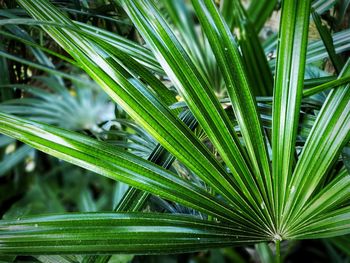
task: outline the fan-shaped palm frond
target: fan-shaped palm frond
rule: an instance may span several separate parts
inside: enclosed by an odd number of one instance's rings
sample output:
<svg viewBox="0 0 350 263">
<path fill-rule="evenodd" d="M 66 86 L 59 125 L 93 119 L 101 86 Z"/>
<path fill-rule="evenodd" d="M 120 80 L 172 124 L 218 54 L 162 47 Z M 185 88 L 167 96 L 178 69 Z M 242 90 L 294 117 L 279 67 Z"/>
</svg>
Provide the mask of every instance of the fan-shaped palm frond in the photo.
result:
<svg viewBox="0 0 350 263">
<path fill-rule="evenodd" d="M 19 4 L 38 22 L 32 24 L 40 25 L 106 92 L 117 103 L 151 136 L 156 140 L 168 163 L 176 159 L 196 176 L 201 184 L 173 172 L 152 154 L 145 160 L 123 149 L 77 133 L 0 112 L 0 132 L 24 142 L 51 155 L 131 186 L 116 213 L 91 213 L 39 216 L 16 221 L 0 220 L 0 252 L 5 254 L 100 253 L 165 253 L 184 252 L 209 248 L 275 241 L 278 259 L 281 240 L 292 240 L 331 237 L 350 233 L 350 209 L 349 202 L 350 176 L 339 157 L 341 152 L 350 139 L 350 88 L 348 84 L 350 69 L 350 60 L 342 67 L 337 80 L 304 90 L 305 67 L 307 62 L 308 34 L 311 0 L 282 0 L 282 15 L 278 39 L 275 78 L 274 82 L 261 46 L 252 54 L 257 43 L 249 42 L 250 38 L 238 34 L 251 34 L 256 41 L 259 23 L 255 14 L 251 20 L 238 1 L 231 1 L 238 9 L 232 24 L 220 13 L 213 0 L 192 0 L 192 5 L 205 37 L 206 44 L 188 41 L 197 34 L 184 26 L 174 13 L 170 17 L 180 30 L 176 32 L 152 0 L 121 0 L 120 3 L 154 55 L 137 45 L 133 48 L 123 48 L 119 36 L 109 41 L 110 33 L 91 35 L 91 27 L 74 22 L 46 0 L 18 0 Z M 135 188 L 200 212 L 201 217 L 160 213 L 131 213 L 127 211 L 139 211 L 148 195 Z M 154 72 L 160 67 L 163 77 L 169 80 L 206 136 L 205 144 L 193 131 L 180 112 L 181 106 L 169 107 L 176 102 L 175 95 Z M 216 95 L 212 83 L 221 83 L 226 90 L 229 104 L 223 104 Z M 313 101 L 302 98 L 332 88 L 325 101 L 315 100 L 316 106 L 308 107 Z M 213 82 L 205 65 L 216 65 L 221 81 Z M 205 45 L 209 48 L 215 64 L 210 64 L 201 55 Z M 268 86 L 254 86 L 253 76 L 267 71 L 268 75 L 258 77 Z M 261 61 L 259 69 L 250 63 Z M 159 62 L 150 67 L 154 58 Z M 137 51 L 145 54 L 138 58 Z M 334 169 L 337 163 L 342 169 Z M 269 95 L 274 97 L 255 97 Z"/>
</svg>

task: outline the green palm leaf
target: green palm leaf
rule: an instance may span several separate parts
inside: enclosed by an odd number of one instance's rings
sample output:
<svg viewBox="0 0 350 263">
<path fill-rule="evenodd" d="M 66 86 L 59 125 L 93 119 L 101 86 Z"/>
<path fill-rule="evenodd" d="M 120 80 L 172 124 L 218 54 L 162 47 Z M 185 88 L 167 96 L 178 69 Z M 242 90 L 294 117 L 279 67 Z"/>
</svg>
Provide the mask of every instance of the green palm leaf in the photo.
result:
<svg viewBox="0 0 350 263">
<path fill-rule="evenodd" d="M 238 213 L 231 211 L 230 207 L 212 196 L 200 188 L 173 174 L 149 162 L 108 144 L 91 139 L 89 137 L 43 124 L 39 124 L 32 121 L 27 121 L 23 119 L 0 113 L 0 132 L 24 142 L 40 150 L 100 174 L 123 182 L 173 201 L 178 202 L 196 209 L 201 207 L 200 202 L 208 203 L 206 204 L 208 211 L 215 207 L 221 207 L 220 217 L 230 220 L 229 214 L 233 215 Z M 190 202 L 189 196 L 198 196 Z M 176 191 L 170 193 L 170 188 Z M 175 190 L 177 184 L 179 188 Z"/>
<path fill-rule="evenodd" d="M 115 57 L 107 52 L 71 30 L 46 27 L 52 36 L 66 49 L 71 51 L 71 54 L 94 79 L 104 88 L 106 92 L 167 149 L 176 157 L 190 168 L 205 181 L 210 183 L 219 193 L 226 197 L 239 197 L 232 185 L 230 178 L 223 169 L 211 155 L 204 145 L 199 142 L 185 125 L 156 97 L 154 93 L 145 86 L 137 76 L 131 76 Z M 19 2 L 25 7 L 38 19 L 63 23 L 73 26 L 73 24 L 56 9 L 51 5 L 45 1 L 29 2 L 26 0 Z M 51 13 L 50 17 L 46 16 Z"/>
<path fill-rule="evenodd" d="M 159 60 L 163 63 L 163 67 L 167 69 L 167 73 L 176 85 L 180 94 L 182 94 L 187 104 L 199 123 L 218 150 L 221 156 L 235 177 L 237 184 L 242 190 L 247 199 L 255 206 L 254 211 L 247 207 L 239 208 L 259 213 L 258 207 L 261 202 L 253 203 L 250 191 L 256 192 L 249 174 L 249 169 L 244 158 L 245 153 L 240 147 L 236 136 L 232 126 L 229 122 L 228 118 L 208 84 L 197 69 L 176 38 L 174 34 L 164 21 L 155 7 L 151 2 L 141 1 L 137 2 L 129 1 L 124 1 L 124 6 L 135 23 L 150 45 L 159 56 Z M 241 196 L 237 196 L 237 189 L 231 188 L 231 198 L 243 200 Z M 262 222 L 260 217 L 255 214 L 253 219 Z M 232 177 L 224 177 L 233 184 Z M 151 13 L 152 17 L 145 19 L 147 13 Z M 152 26 L 148 25 L 151 20 Z M 171 54 L 168 50 L 171 49 Z M 242 204 L 242 201 L 238 203 Z"/>
<path fill-rule="evenodd" d="M 62 253 L 66 254 L 79 253 L 106 253 L 157 254 L 167 251 L 173 253 L 177 253 L 216 247 L 234 245 L 238 243 L 249 244 L 265 240 L 248 235 L 239 229 L 228 225 L 211 222 L 184 215 L 173 215 L 141 213 L 80 213 L 82 214 L 55 215 L 28 218 L 15 221 L 1 220 L 0 225 L 0 248 L 1 253 L 16 254 L 21 250 L 21 254 L 31 255 L 36 254 L 51 254 Z"/>
<path fill-rule="evenodd" d="M 260 192 L 254 194 L 259 206 L 266 206 L 271 213 L 272 193 L 272 185 L 267 152 L 260 119 L 257 110 L 256 103 L 251 90 L 247 76 L 244 72 L 244 66 L 238 50 L 234 43 L 235 42 L 228 26 L 224 22 L 212 1 L 193 0 L 193 4 L 202 26 L 206 33 L 225 80 L 227 88 L 232 104 L 245 144 L 251 164 L 254 176 L 245 179 L 248 191 L 254 191 L 255 185 L 259 185 Z M 265 215 L 272 225 L 272 219 L 267 211 Z M 251 180 L 255 177 L 256 181 Z M 241 179 L 239 176 L 237 180 Z"/>
<path fill-rule="evenodd" d="M 328 96 L 318 116 L 311 132 L 307 140 L 299 160 L 295 169 L 293 177 L 289 185 L 293 191 L 288 191 L 289 199 L 285 211 L 288 217 L 292 214 L 297 217 L 299 209 L 307 203 L 310 197 L 314 192 L 316 188 L 327 174 L 331 166 L 336 160 L 345 144 L 349 142 L 350 138 L 350 91 L 349 84 L 333 90 Z M 340 76 L 348 76 L 350 72 L 350 61 L 349 59 Z M 321 163 L 316 160 L 323 160 Z M 348 192 L 348 188 L 344 191 Z"/>
<path fill-rule="evenodd" d="M 302 94 L 306 53 L 309 15 L 311 1 L 291 1 L 287 0 L 283 2 L 278 51 L 274 93 L 273 111 L 272 144 L 272 165 L 275 205 L 276 210 L 277 228 L 280 228 L 280 221 L 288 183 L 291 177 L 294 159 L 295 142 L 296 138 Z"/>
<path fill-rule="evenodd" d="M 195 23 L 185 1 L 161 3 L 149 0 L 128 0 L 114 1 L 117 6 L 121 5 L 147 44 L 148 48 L 95 26 L 73 21 L 47 0 L 17 0 L 34 19 L 16 17 L 10 12 L 4 12 L 2 36 L 29 45 L 36 62 L 0 50 L 1 56 L 56 75 L 62 94 L 68 94 L 63 79 L 79 80 L 75 76 L 59 71 L 43 52 L 77 66 L 87 72 L 129 115 L 142 128 L 138 129 L 149 141 L 125 130 L 109 132 L 126 140 L 114 146 L 83 135 L 0 112 L 0 132 L 56 157 L 131 186 L 116 207 L 117 213 L 89 213 L 40 216 L 19 220 L 0 220 L 0 254 L 103 253 L 174 253 L 270 241 L 275 242 L 277 262 L 280 258 L 280 240 L 330 237 L 350 233 L 349 200 L 350 176 L 339 154 L 350 141 L 350 59 L 337 78 L 325 74 L 315 67 L 310 67 L 316 74 L 305 73 L 305 63 L 327 57 L 321 41 L 310 43 L 308 52 L 307 40 L 311 1 L 284 0 L 278 42 L 275 78 L 272 98 L 272 77 L 256 34 L 275 7 L 276 1 L 250 1 L 258 7 L 245 11 L 238 1 L 221 1 L 221 14 L 213 0 L 192 0 L 192 5 L 201 27 L 200 31 L 194 30 Z M 59 107 L 46 91 L 23 85 L 19 87 L 35 96 L 16 100 L 21 107 L 15 108 L 14 100 L 1 103 L 0 110 L 22 114 L 40 98 L 50 102 L 34 113 L 39 115 L 49 110 L 47 117 L 60 115 Z M 150 194 L 164 198 L 163 204 L 194 209 L 202 219 L 194 216 L 150 213 L 140 213 Z M 22 40 L 19 25 L 29 23 L 29 28 L 39 26 L 55 40 L 71 57 L 47 50 L 25 35 Z M 340 72 L 341 66 L 335 54 L 340 50 L 346 50 L 348 37 L 341 32 L 331 36 L 320 24 L 319 17 L 314 15 L 330 57 Z M 147 149 L 146 160 L 133 154 L 132 149 Z M 85 261 L 105 261 L 110 257 L 85 257 Z M 221 99 L 215 92 L 224 88 L 229 98 Z M 313 3 L 321 9 L 331 1 L 320 0 Z M 132 120 L 119 120 L 122 125 L 136 127 Z M 266 52 L 274 50 L 273 40 L 265 45 Z M 5 80 L 0 87 L 16 87 Z M 165 84 L 169 79 L 176 91 L 172 91 Z M 236 7 L 238 12 L 227 11 L 227 6 Z M 176 165 L 183 167 L 189 173 L 184 175 Z M 259 245 L 258 250 L 267 252 L 267 246 Z M 304 75 L 317 77 L 304 82 Z M 184 99 L 177 103 L 176 93 Z M 252 39 L 238 34 L 252 34 Z M 85 201 L 92 197 L 85 191 Z M 274 67 L 275 60 L 271 60 L 270 67 Z M 256 74 L 260 75 L 254 80 L 250 79 Z M 170 167 L 176 158 L 178 163 Z"/>
</svg>

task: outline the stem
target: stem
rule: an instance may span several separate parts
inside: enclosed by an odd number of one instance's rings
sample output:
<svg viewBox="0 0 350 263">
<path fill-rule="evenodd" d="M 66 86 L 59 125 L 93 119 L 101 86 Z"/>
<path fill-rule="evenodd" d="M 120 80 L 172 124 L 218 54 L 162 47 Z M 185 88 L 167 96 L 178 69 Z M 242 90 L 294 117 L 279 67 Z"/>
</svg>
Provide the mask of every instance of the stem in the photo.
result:
<svg viewBox="0 0 350 263">
<path fill-rule="evenodd" d="M 276 249 L 275 258 L 275 262 L 277 263 L 281 263 L 281 259 L 280 248 L 280 242 L 281 242 L 280 240 L 276 240 L 275 243 Z"/>
</svg>

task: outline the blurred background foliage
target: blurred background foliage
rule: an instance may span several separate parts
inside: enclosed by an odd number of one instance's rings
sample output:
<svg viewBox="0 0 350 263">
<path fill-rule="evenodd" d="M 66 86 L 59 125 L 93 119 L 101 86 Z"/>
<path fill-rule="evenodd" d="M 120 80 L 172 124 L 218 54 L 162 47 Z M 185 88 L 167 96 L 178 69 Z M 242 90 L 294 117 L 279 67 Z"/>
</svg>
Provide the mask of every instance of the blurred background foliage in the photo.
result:
<svg viewBox="0 0 350 263">
<path fill-rule="evenodd" d="M 108 97 L 68 56 L 60 47 L 35 24 L 0 22 L 0 111 L 51 124 L 67 129 L 77 131 L 128 150 L 144 158 L 148 158 L 157 145 L 156 141 L 132 120 L 127 115 L 120 106 L 113 103 Z M 19 218 L 28 215 L 57 212 L 86 211 L 112 211 L 118 205 L 127 189 L 127 185 L 110 180 L 37 151 L 13 139 L 0 135 L 0 211 L 2 219 Z M 112 33 L 144 46 L 143 41 L 123 11 L 118 5 L 107 0 L 56 0 L 52 1 L 75 20 Z M 253 247 L 228 248 L 187 254 L 156 256 L 113 255 L 108 262 L 204 262 L 212 263 L 235 262 L 273 262 L 272 247 L 266 244 L 260 244 Z M 350 238 L 348 236 L 315 241 L 285 242 L 282 249 L 286 262 L 350 262 Z M 313 7 L 321 16 L 322 23 L 332 35 L 334 50 L 340 60 L 349 56 L 350 44 L 349 11 L 349 0 L 314 0 Z M 185 46 L 196 55 L 192 45 L 197 41 L 205 54 L 206 61 L 200 61 L 218 96 L 222 98 L 226 97 L 224 85 L 210 49 L 206 48 L 206 40 L 196 27 L 198 23 L 193 16 L 190 4 L 186 1 L 186 9 L 182 11 L 194 19 L 189 24 L 192 28 L 172 22 L 171 4 L 166 1 L 158 1 L 159 5 L 174 28 L 181 32 Z M 325 79 L 330 80 L 338 69 L 332 64 L 315 23 L 311 23 L 306 73 L 306 85 L 314 85 Z M 276 1 L 271 16 L 261 29 L 258 40 L 262 42 L 271 72 L 274 70 L 280 4 Z M 298 143 L 302 146 L 320 107 L 326 98 L 326 94 L 319 93 L 303 101 L 306 110 L 302 114 Z M 10 257 L 0 257 L 0 262 L 85 262 L 83 256 L 66 256 Z M 173 213 L 195 213 L 178 205 L 156 197 L 147 200 L 146 210 L 150 210 Z M 28 18 L 26 14 L 13 0 L 0 0 L 0 21 Z M 263 100 L 259 105 L 263 118 L 265 129 L 271 126 L 271 103 Z M 172 170 L 194 180 L 186 169 L 176 160 L 172 165 Z M 168 80 L 157 64 L 149 64 L 149 68 L 167 85 Z M 242 1 L 249 14 L 254 15 L 253 7 L 260 0 Z M 346 147 L 342 155 L 343 160 L 349 170 L 350 162 L 350 148 Z M 205 135 L 198 126 L 195 131 L 202 140 L 206 141 Z M 144 45 L 146 56 L 152 56 Z M 183 107 L 180 102 L 173 107 Z"/>
</svg>

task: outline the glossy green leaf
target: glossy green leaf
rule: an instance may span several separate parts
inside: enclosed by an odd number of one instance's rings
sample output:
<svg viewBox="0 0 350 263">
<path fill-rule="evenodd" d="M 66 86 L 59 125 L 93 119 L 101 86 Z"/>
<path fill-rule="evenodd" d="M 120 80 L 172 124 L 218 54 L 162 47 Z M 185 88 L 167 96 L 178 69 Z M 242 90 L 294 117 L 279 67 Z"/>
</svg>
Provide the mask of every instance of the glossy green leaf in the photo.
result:
<svg viewBox="0 0 350 263">
<path fill-rule="evenodd" d="M 178 253 L 239 244 L 249 244 L 265 240 L 261 238 L 253 237 L 237 228 L 228 225 L 211 222 L 184 215 L 176 215 L 133 213 L 129 214 L 121 213 L 83 213 L 79 214 L 72 214 L 54 215 L 15 220 L 0 220 L 0 254 L 19 254 L 23 255 L 44 254 L 83 254 L 98 253 L 103 254 L 122 253 L 141 254 Z"/>
<path fill-rule="evenodd" d="M 171 153 L 192 170 L 206 182 L 214 187 L 216 191 L 229 199 L 233 196 L 240 198 L 233 187 L 231 178 L 218 163 L 207 149 L 179 119 L 168 109 L 166 105 L 157 98 L 153 92 L 138 79 L 129 74 L 122 64 L 113 55 L 71 30 L 45 26 L 50 35 L 79 62 L 87 73 L 101 85 L 101 87 L 139 123 L 153 136 Z M 72 26 L 73 23 L 48 2 L 44 0 L 33 2 L 26 0 L 18 1 L 38 20 L 58 22 Z M 250 211 L 248 207 L 244 209 Z"/>
<path fill-rule="evenodd" d="M 318 93 L 324 91 L 335 88 L 341 86 L 350 82 L 350 76 L 343 76 L 345 77 L 341 77 L 332 81 L 325 82 L 325 83 L 311 88 L 305 89 L 303 91 L 303 97 L 307 97 Z"/>
<path fill-rule="evenodd" d="M 276 212 L 277 226 L 279 232 L 280 230 L 281 218 L 288 182 L 291 178 L 294 159 L 294 151 L 299 118 L 299 114 L 302 95 L 305 65 L 309 17 L 311 1 L 301 1 L 287 0 L 282 2 L 282 13 L 280 29 L 276 71 L 274 93 L 273 109 L 272 146 L 272 165 L 274 192 L 274 197 Z"/>
<path fill-rule="evenodd" d="M 214 145 L 215 146 L 236 180 L 236 183 L 231 175 L 223 174 L 221 178 L 227 180 L 224 185 L 230 184 L 230 199 L 239 201 L 234 203 L 241 206 L 247 213 L 262 224 L 265 224 L 256 213 L 261 212 L 259 208 L 260 204 L 253 201 L 249 189 L 256 192 L 254 186 L 243 181 L 252 179 L 250 175 L 249 168 L 244 157 L 245 153 L 241 148 L 232 126 L 227 116 L 208 83 L 198 70 L 193 62 L 181 45 L 172 31 L 161 16 L 159 12 L 152 2 L 148 1 L 134 1 L 124 0 L 123 6 L 145 39 L 151 47 L 163 67 L 183 97 L 191 111 Z M 238 186 L 244 194 L 244 196 L 238 194 Z M 250 204 L 254 205 L 255 209 L 251 209 Z M 242 199 L 245 197 L 249 201 Z"/>
<path fill-rule="evenodd" d="M 13 25 L 25 25 L 38 26 L 49 25 L 55 27 L 63 27 L 79 33 L 91 39 L 98 39 L 100 43 L 106 43 L 115 47 L 119 49 L 129 55 L 143 65 L 159 74 L 164 75 L 164 71 L 160 66 L 158 62 L 154 57 L 150 50 L 134 42 L 105 30 L 91 25 L 75 21 L 71 21 L 77 26 L 73 26 L 70 24 L 63 24 L 58 22 L 50 21 L 40 21 L 30 18 L 10 18 L 6 19 L 0 19 L 0 25 L 4 26 Z M 46 51 L 46 48 L 40 47 L 42 49 Z"/>
<path fill-rule="evenodd" d="M 292 215 L 296 216 L 298 211 L 308 200 L 329 170 L 329 168 L 335 162 L 339 155 L 342 148 L 350 139 L 350 88 L 348 84 L 331 91 L 318 116 L 304 147 L 296 167 L 291 181 L 290 181 L 288 194 L 289 198 L 286 208 L 286 219 Z M 348 76 L 350 72 L 350 61 L 349 59 L 340 76 Z"/>
<path fill-rule="evenodd" d="M 266 147 L 261 124 L 255 100 L 250 87 L 248 78 L 244 71 L 244 66 L 237 47 L 231 34 L 228 25 L 224 22 L 214 4 L 211 0 L 192 0 L 194 8 L 205 31 L 209 41 L 212 47 L 220 69 L 224 77 L 227 88 L 232 104 L 248 154 L 254 176 L 252 179 L 246 176 L 236 177 L 236 180 L 246 180 L 247 189 L 254 192 L 255 184 L 259 186 L 260 193 L 253 192 L 257 201 L 259 206 L 266 206 L 271 212 L 272 196 L 272 185 L 269 164 Z M 265 215 L 272 229 L 272 219 L 267 211 Z M 227 166 L 231 169 L 231 165 Z"/>
<path fill-rule="evenodd" d="M 349 206 L 327 213 L 326 213 L 313 219 L 307 226 L 299 228 L 299 230 L 290 238 L 301 239 L 326 238 L 341 235 L 345 235 L 350 233 L 350 207 Z"/>
<path fill-rule="evenodd" d="M 252 91 L 255 96 L 272 96 L 273 90 L 273 77 L 270 69 L 259 38 L 251 21 L 247 15 L 240 1 L 236 0 L 226 0 L 222 2 L 221 9 L 225 12 L 223 15 L 229 27 L 234 32 L 241 51 L 243 60 L 248 77 Z"/>
<path fill-rule="evenodd" d="M 105 42 L 115 47 L 129 55 L 136 60 L 141 64 L 154 71 L 162 75 L 165 74 L 163 70 L 160 66 L 158 62 L 154 57 L 150 50 L 140 45 L 125 38 L 112 33 L 107 31 L 85 23 L 76 22 L 80 29 L 73 29 L 79 32 L 85 33 L 85 35 L 92 39 L 94 39 L 99 42 Z"/>
<path fill-rule="evenodd" d="M 342 205 L 349 199 L 350 195 L 349 189 L 350 185 L 350 177 L 347 170 L 343 169 L 337 176 L 309 201 L 305 208 L 298 213 L 293 217 L 294 221 L 289 223 L 290 227 L 289 228 L 291 232 L 293 232 L 292 228 L 297 229 L 306 226 L 316 217 L 336 209 Z"/>
<path fill-rule="evenodd" d="M 37 217 L 23 220 L 0 220 L 0 253 L 22 254 L 121 253 L 157 253 L 186 252 L 218 247 L 275 241 L 277 261 L 283 248 L 281 240 L 330 237 L 349 233 L 349 196 L 350 181 L 343 152 L 350 145 L 349 61 L 337 80 L 317 66 L 304 64 L 330 57 L 336 63 L 338 53 L 349 49 L 348 29 L 332 35 L 318 24 L 322 39 L 307 45 L 311 0 L 284 0 L 278 42 L 277 63 L 272 97 L 272 76 L 267 61 L 274 69 L 274 35 L 264 43 L 265 57 L 257 33 L 276 6 L 276 1 L 252 1 L 247 12 L 237 0 L 194 0 L 190 1 L 116 0 L 109 5 L 102 3 L 104 11 L 112 12 L 110 19 L 95 9 L 90 18 L 91 5 L 87 0 L 77 3 L 81 10 L 70 9 L 71 3 L 52 4 L 49 0 L 17 0 L 34 19 L 28 18 L 23 9 L 0 10 L 1 33 L 6 45 L 11 41 L 25 46 L 30 55 L 23 53 L 22 59 L 12 48 L 0 50 L 6 79 L 0 86 L 2 90 L 21 89 L 21 98 L 0 102 L 0 132 L 45 152 L 66 161 L 121 182 L 122 190 L 112 186 L 107 191 L 81 186 L 73 204 L 82 211 L 96 211 L 110 209 L 118 203 L 117 209 L 128 213 L 67 214 Z M 58 117 L 74 116 L 82 107 L 72 102 L 73 91 L 82 92 L 75 84 L 81 77 L 56 68 L 51 59 L 73 64 L 84 70 L 117 103 L 115 112 L 117 119 L 98 124 L 91 134 L 97 139 L 53 127 L 33 120 L 29 121 L 5 113 L 12 113 L 49 122 Z M 6 77 L 8 59 L 39 70 L 39 76 L 10 84 Z M 150 210 L 197 214 L 198 218 L 185 215 L 130 213 L 143 210 L 149 195 L 153 195 Z M 50 42 L 44 31 L 68 54 L 63 56 L 46 48 Z M 96 255 L 84 257 L 83 262 L 107 262 L 111 257 Z M 259 252 L 265 260 L 273 260 L 267 245 L 258 245 Z M 336 1 L 316 0 L 312 5 L 320 5 L 316 12 L 331 6 Z M 126 21 L 128 34 L 118 30 L 121 23 Z M 186 121 L 199 124 L 194 132 Z M 62 94 L 62 100 L 55 100 L 54 93 Z M 46 88 L 34 88 L 38 81 Z M 82 22 L 73 21 L 64 11 Z M 102 192 L 110 197 L 99 198 Z M 71 84 L 62 78 L 74 80 Z M 176 159 L 171 171 L 167 170 Z M 9 214 L 17 208 L 15 204 Z"/>
<path fill-rule="evenodd" d="M 211 82 L 216 78 L 209 78 L 209 76 L 214 76 L 213 71 L 216 65 L 211 65 L 216 62 L 211 61 L 212 53 L 210 52 L 210 48 L 205 48 L 206 39 L 202 37 L 202 34 L 196 32 L 196 28 L 193 17 L 191 13 L 192 10 L 189 10 L 188 5 L 184 0 L 180 0 L 176 1 L 163 1 L 164 6 L 166 10 L 170 17 L 170 22 L 174 24 L 174 29 L 179 31 L 179 41 L 183 40 L 182 41 L 182 45 L 186 50 L 189 55 L 197 66 L 198 70 L 201 70 L 204 77 L 207 77 L 207 81 Z"/>
<path fill-rule="evenodd" d="M 163 197 L 203 211 L 204 206 L 207 213 L 211 214 L 211 211 L 217 211 L 220 215 L 213 215 L 230 220 L 230 214 L 234 217 L 235 212 L 231 211 L 229 206 L 218 200 L 200 188 L 177 176 L 147 161 L 119 149 L 108 144 L 91 139 L 86 136 L 45 125 L 0 113 L 0 132 L 7 135 L 22 141 L 33 147 L 59 158 L 113 179 L 118 180 L 130 185 Z"/>
</svg>

